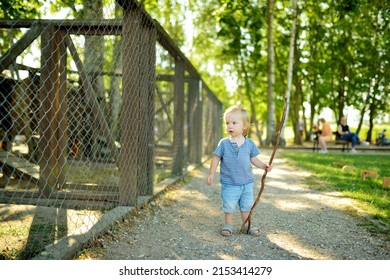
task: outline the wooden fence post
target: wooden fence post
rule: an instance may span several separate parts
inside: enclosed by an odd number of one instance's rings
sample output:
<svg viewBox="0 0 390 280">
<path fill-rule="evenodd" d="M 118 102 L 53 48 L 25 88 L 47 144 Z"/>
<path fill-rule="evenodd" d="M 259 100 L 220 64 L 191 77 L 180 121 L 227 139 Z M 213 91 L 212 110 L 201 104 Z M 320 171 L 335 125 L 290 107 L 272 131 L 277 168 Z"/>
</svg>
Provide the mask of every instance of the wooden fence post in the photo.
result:
<svg viewBox="0 0 390 280">
<path fill-rule="evenodd" d="M 140 195 L 153 195 L 154 173 L 154 149 L 155 145 L 154 140 L 155 101 L 155 86 L 156 80 L 155 76 L 156 60 L 156 30 L 152 24 L 147 21 L 143 21 L 141 25 L 142 30 L 140 44 L 141 42 L 140 69 L 141 72 L 140 77 L 141 81 L 140 92 L 140 112 L 141 116 L 139 144 L 141 148 L 139 162 L 138 186 L 137 186 Z"/>
<path fill-rule="evenodd" d="M 185 154 L 184 156 L 184 118 L 185 120 L 184 111 L 184 100 L 185 102 L 184 93 L 184 62 L 177 58 L 175 60 L 174 92 L 174 133 L 173 146 L 175 157 L 172 168 L 172 174 L 177 175 L 182 175 L 183 171 Z"/>
<path fill-rule="evenodd" d="M 202 139 L 201 135 L 202 131 L 202 119 L 201 108 L 202 110 L 201 101 L 200 84 L 200 80 L 196 78 L 189 78 L 188 113 L 188 154 L 189 162 L 195 164 L 200 164 L 202 155 Z"/>
<path fill-rule="evenodd" d="M 48 25 L 42 35 L 41 59 L 42 63 L 40 100 L 42 105 L 40 111 L 40 130 L 39 147 L 42 155 L 39 161 L 40 169 L 39 187 L 42 193 L 45 197 L 49 197 L 53 192 L 62 187 L 65 183 L 64 167 L 66 163 L 66 155 L 67 151 L 66 144 L 67 137 L 66 128 L 66 91 L 66 51 L 64 43 L 62 39 L 61 32 L 52 25 Z"/>
<path fill-rule="evenodd" d="M 138 9 L 132 9 L 130 8 L 124 9 L 123 16 L 122 43 L 123 61 L 123 79 L 122 108 L 120 123 L 121 131 L 121 151 L 119 159 L 119 171 L 120 175 L 119 190 L 119 204 L 123 206 L 136 206 L 138 195 L 138 178 L 139 168 L 138 163 L 141 153 L 139 144 L 140 130 L 145 125 L 140 118 L 140 75 L 140 64 L 141 48 L 139 44 L 141 36 L 141 15 Z"/>
</svg>

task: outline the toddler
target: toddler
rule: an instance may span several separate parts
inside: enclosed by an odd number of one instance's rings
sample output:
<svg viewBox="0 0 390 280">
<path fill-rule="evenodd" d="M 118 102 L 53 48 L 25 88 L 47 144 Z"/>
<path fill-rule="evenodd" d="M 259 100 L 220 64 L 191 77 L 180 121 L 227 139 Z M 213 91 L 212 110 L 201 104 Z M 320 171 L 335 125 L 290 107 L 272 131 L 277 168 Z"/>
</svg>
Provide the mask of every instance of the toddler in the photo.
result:
<svg viewBox="0 0 390 280">
<path fill-rule="evenodd" d="M 238 106 L 232 106 L 226 110 L 223 116 L 226 126 L 226 130 L 229 136 L 221 140 L 215 150 L 212 158 L 207 183 L 211 186 L 217 168 L 220 162 L 220 176 L 222 204 L 222 210 L 224 213 L 225 223 L 220 233 L 224 236 L 230 236 L 233 232 L 233 213 L 239 208 L 243 222 L 245 222 L 248 216 L 254 201 L 253 193 L 254 177 L 252 170 L 252 165 L 270 172 L 273 167 L 261 161 L 257 156 L 261 153 L 252 139 L 246 137 L 250 126 L 249 116 L 246 110 Z M 260 236 L 260 231 L 257 227 L 250 226 L 250 234 L 254 236 Z M 247 225 L 245 225 L 246 229 L 244 227 L 246 233 Z"/>
</svg>

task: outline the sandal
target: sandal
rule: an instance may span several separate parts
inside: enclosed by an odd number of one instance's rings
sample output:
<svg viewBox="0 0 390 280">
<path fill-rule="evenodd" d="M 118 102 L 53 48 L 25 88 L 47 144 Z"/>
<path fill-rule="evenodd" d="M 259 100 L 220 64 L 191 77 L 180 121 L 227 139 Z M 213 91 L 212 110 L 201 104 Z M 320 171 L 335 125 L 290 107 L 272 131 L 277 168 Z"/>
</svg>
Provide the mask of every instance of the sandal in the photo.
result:
<svg viewBox="0 0 390 280">
<path fill-rule="evenodd" d="M 254 237 L 260 236 L 260 230 L 256 227 L 252 226 L 251 225 L 250 230 L 248 234 L 252 235 L 250 236 L 256 236 Z M 246 233 L 247 233 L 248 230 L 248 226 L 245 226 L 243 232 Z"/>
<path fill-rule="evenodd" d="M 225 236 L 229 236 L 232 235 L 233 231 L 233 225 L 228 224 L 224 224 L 224 225 L 220 232 L 221 234 L 221 235 Z"/>
</svg>

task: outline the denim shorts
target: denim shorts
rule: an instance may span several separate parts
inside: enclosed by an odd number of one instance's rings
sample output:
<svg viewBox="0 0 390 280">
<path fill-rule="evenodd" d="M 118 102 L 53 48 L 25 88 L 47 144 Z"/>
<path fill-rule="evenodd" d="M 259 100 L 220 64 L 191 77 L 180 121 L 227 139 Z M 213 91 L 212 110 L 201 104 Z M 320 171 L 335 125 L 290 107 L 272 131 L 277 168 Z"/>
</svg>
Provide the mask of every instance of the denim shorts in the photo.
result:
<svg viewBox="0 0 390 280">
<path fill-rule="evenodd" d="M 242 185 L 234 185 L 226 184 L 222 183 L 222 189 L 221 193 L 222 201 L 222 211 L 225 213 L 232 213 L 237 211 L 238 209 L 243 212 L 249 212 L 254 202 L 253 192 L 253 188 L 254 182 Z"/>
</svg>

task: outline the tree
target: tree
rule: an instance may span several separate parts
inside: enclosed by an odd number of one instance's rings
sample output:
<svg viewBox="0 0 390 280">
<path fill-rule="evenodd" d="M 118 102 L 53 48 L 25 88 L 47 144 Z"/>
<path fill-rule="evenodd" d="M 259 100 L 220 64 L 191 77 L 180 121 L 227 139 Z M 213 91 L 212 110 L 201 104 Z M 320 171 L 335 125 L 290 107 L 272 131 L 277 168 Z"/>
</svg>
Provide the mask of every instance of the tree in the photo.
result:
<svg viewBox="0 0 390 280">
<path fill-rule="evenodd" d="M 146 11 L 159 21 L 159 22 L 164 28 L 170 36 L 180 48 L 184 45 L 185 39 L 184 23 L 186 18 L 185 7 L 182 3 L 184 1 L 170 0 L 164 0 L 160 1 L 156 0 L 145 0 L 139 2 L 142 2 Z"/>
<path fill-rule="evenodd" d="M 5 19 L 9 19 L 14 20 L 24 18 L 39 18 L 40 14 L 40 9 L 43 4 L 38 0 L 27 1 L 21 0 L 15 0 L 11 1 L 0 1 L 0 18 Z M 0 56 L 4 54 L 13 44 L 15 38 L 22 35 L 21 29 L 9 29 L 5 30 L 1 29 L 0 32 Z M 14 78 L 19 79 L 18 74 L 17 68 L 16 61 L 9 66 L 11 74 Z"/>
<path fill-rule="evenodd" d="M 121 78 L 120 74 L 122 73 L 122 53 L 121 49 L 122 39 L 119 35 L 118 37 L 115 37 L 114 42 L 112 49 L 113 56 L 112 59 L 112 65 L 110 69 L 112 73 L 110 80 L 110 86 L 109 93 L 111 109 L 111 127 L 112 133 L 115 139 L 119 140 L 119 121 L 121 105 L 121 95 L 120 88 Z M 115 2 L 115 17 L 119 19 L 122 15 L 122 10 L 119 5 Z"/>
<path fill-rule="evenodd" d="M 290 100 L 291 90 L 292 81 L 293 69 L 294 56 L 295 46 L 296 41 L 295 40 L 296 35 L 297 15 L 297 2 L 296 0 L 292 0 L 291 2 L 293 18 L 292 23 L 289 54 L 288 64 L 287 75 L 287 86 L 285 94 L 285 102 L 287 103 L 286 108 L 286 121 L 285 119 L 286 123 L 288 119 Z M 285 145 L 284 132 L 284 127 L 283 125 L 281 136 L 281 145 L 283 146 Z"/>
<path fill-rule="evenodd" d="M 261 131 L 258 125 L 257 108 L 260 101 L 257 94 L 262 88 L 257 85 L 261 84 L 260 77 L 261 77 L 259 69 L 262 63 L 261 56 L 261 42 L 262 36 L 260 31 L 263 25 L 262 16 L 262 9 L 249 1 L 227 1 L 225 6 L 216 13 L 220 29 L 217 34 L 220 39 L 226 42 L 225 47 L 222 51 L 221 56 L 224 56 L 227 62 L 235 72 L 235 76 L 239 77 L 237 87 L 241 98 L 235 98 L 238 102 L 249 106 L 251 114 L 251 123 L 254 124 L 255 131 L 259 139 L 259 145 L 261 145 Z"/>
<path fill-rule="evenodd" d="M 275 80 L 274 57 L 274 47 L 273 26 L 273 22 L 274 0 L 267 0 L 267 15 L 268 31 L 267 35 L 268 41 L 268 50 L 267 73 L 268 80 L 267 95 L 267 105 L 268 109 L 267 120 L 267 136 L 266 143 L 268 144 L 276 138 L 276 132 L 275 134 L 276 128 L 275 115 L 274 86 Z"/>
</svg>

